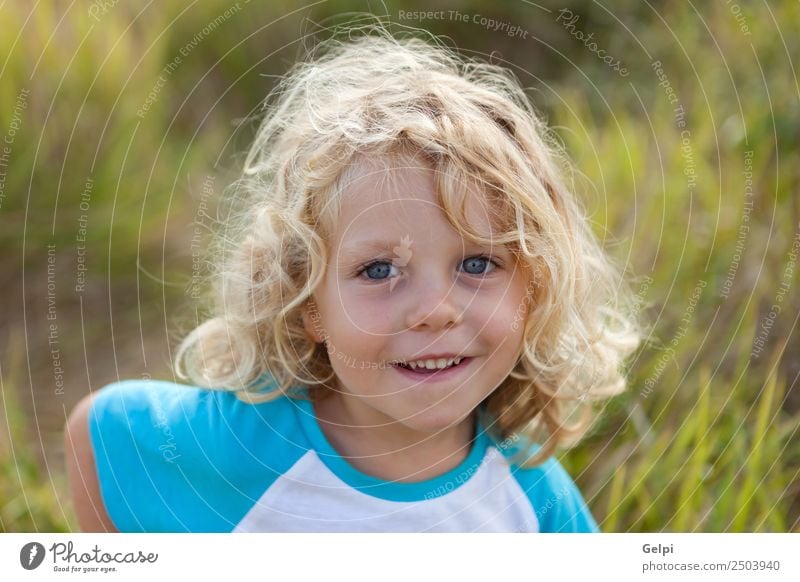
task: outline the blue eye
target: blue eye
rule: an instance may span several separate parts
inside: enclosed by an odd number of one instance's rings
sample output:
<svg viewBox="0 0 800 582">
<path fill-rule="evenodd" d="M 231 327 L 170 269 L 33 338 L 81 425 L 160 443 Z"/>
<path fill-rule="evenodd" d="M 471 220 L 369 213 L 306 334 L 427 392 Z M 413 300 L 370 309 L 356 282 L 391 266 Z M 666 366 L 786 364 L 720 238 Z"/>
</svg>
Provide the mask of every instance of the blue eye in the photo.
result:
<svg viewBox="0 0 800 582">
<path fill-rule="evenodd" d="M 362 269 L 356 274 L 360 275 L 365 272 L 369 280 L 381 281 L 386 279 L 389 275 L 391 270 L 394 266 L 390 261 L 376 261 L 369 264 Z"/>
<path fill-rule="evenodd" d="M 486 256 L 477 256 L 475 257 L 471 257 L 464 260 L 463 264 L 467 273 L 475 275 L 482 275 L 487 274 L 492 271 L 486 271 L 486 266 L 492 265 L 496 267 L 496 263 Z"/>
<path fill-rule="evenodd" d="M 360 276 L 364 275 L 368 281 L 372 281 L 379 282 L 387 280 L 392 277 L 392 268 L 397 276 L 397 268 L 391 261 L 383 260 L 377 260 L 361 268 L 355 275 Z M 498 266 L 498 262 L 487 256 L 480 255 L 467 258 L 462 263 L 462 269 L 467 274 L 477 276 L 484 276 L 490 274 Z"/>
</svg>

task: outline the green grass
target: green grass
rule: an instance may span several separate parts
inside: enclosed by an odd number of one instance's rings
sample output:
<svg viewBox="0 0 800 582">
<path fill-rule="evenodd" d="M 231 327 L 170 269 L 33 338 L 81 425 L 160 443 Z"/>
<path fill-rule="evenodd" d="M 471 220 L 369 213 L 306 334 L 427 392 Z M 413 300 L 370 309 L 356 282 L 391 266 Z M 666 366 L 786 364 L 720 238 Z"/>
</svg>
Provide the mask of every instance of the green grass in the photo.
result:
<svg viewBox="0 0 800 582">
<path fill-rule="evenodd" d="M 30 422 L 26 419 L 18 398 L 18 391 L 21 384 L 22 358 L 21 344 L 17 342 L 10 347 L 15 349 L 4 354 L 0 388 L 0 432 L 3 436 L 0 440 L 0 532 L 71 532 L 74 523 L 71 509 L 64 502 L 66 498 L 66 477 L 59 473 L 47 475 L 42 466 L 41 453 L 37 446 L 38 440 L 34 434 L 30 434 Z"/>
<path fill-rule="evenodd" d="M 664 8 L 669 24 L 687 49 L 690 59 L 668 41 L 662 21 L 651 21 L 636 29 L 639 37 L 653 41 L 648 47 L 654 60 L 659 59 L 684 108 L 697 180 L 695 188 L 688 187 L 682 137 L 674 111 L 645 61 L 632 71 L 631 88 L 604 86 L 611 105 L 607 111 L 574 79 L 557 92 L 571 107 L 551 110 L 568 150 L 578 159 L 582 176 L 578 183 L 600 235 L 632 233 L 627 241 L 611 238 L 619 257 L 629 257 L 629 274 L 653 280 L 646 288 L 643 313 L 653 335 L 632 364 L 629 391 L 608 407 L 593 436 L 565 459 L 591 497 L 604 502 L 594 509 L 606 531 L 798 531 L 798 411 L 796 314 L 800 311 L 797 270 L 791 254 L 793 238 L 800 233 L 800 212 L 796 192 L 798 166 L 797 128 L 797 87 L 791 75 L 759 74 L 758 63 L 789 67 L 766 10 L 747 14 L 753 36 L 742 36 L 722 4 L 704 13 L 731 70 L 722 66 L 721 57 L 700 41 L 696 16 L 674 5 Z M 746 207 L 744 162 L 747 151 L 752 151 L 753 206 Z M 761 331 L 773 303 L 783 307 L 767 335 Z M 782 6 L 776 18 L 786 23 L 798 17 L 798 6 Z M 754 353 L 755 340 L 765 337 L 763 352 Z M 787 50 L 797 58 L 797 41 L 790 40 Z M 693 77 L 692 66 L 702 74 L 702 83 Z M 737 242 L 743 248 L 736 268 Z M 693 309 L 689 299 L 699 294 Z"/>
</svg>

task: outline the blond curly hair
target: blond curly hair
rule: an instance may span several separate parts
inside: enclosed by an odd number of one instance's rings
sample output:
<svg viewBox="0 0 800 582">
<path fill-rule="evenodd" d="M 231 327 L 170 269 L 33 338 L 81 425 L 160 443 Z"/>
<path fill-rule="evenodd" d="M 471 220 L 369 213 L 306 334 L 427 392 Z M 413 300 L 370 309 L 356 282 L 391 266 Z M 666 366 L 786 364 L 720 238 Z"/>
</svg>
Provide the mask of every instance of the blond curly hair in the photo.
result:
<svg viewBox="0 0 800 582">
<path fill-rule="evenodd" d="M 434 172 L 436 192 L 448 221 L 464 237 L 480 244 L 506 244 L 534 275 L 528 290 L 523 350 L 511 374 L 483 403 L 490 433 L 497 439 L 520 438 L 542 446 L 523 466 L 539 465 L 561 445 L 573 445 L 585 434 L 597 412 L 593 403 L 624 391 L 623 363 L 638 345 L 641 336 L 629 287 L 595 238 L 586 219 L 561 177 L 569 170 L 566 159 L 511 72 L 506 68 L 462 57 L 433 38 L 393 35 L 380 28 L 371 28 L 363 34 L 321 42 L 284 77 L 267 100 L 266 113 L 245 161 L 242 177 L 235 183 L 239 208 L 218 235 L 209 318 L 183 338 L 175 356 L 177 376 L 208 388 L 234 390 L 240 399 L 251 402 L 271 400 L 283 394 L 299 398 L 298 386 L 308 387 L 311 399 L 323 397 L 334 374 L 326 349 L 308 336 L 301 314 L 324 276 L 342 188 L 358 156 L 389 160 L 409 153 L 424 158 Z M 485 194 L 503 234 L 490 240 L 470 229 L 464 215 L 465 183 Z M 264 391 L 264 379 L 278 390 Z"/>
</svg>

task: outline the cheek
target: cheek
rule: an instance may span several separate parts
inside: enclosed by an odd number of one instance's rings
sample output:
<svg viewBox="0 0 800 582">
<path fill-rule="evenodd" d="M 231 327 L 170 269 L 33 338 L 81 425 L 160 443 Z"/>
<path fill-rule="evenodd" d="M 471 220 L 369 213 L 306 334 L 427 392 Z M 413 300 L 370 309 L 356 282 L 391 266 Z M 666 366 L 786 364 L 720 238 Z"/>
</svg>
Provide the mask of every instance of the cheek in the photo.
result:
<svg viewBox="0 0 800 582">
<path fill-rule="evenodd" d="M 373 289 L 352 285 L 341 285 L 338 294 L 335 298 L 335 307 L 340 311 L 339 319 L 345 321 L 347 325 L 366 334 L 381 334 L 388 333 L 392 328 L 392 316 L 397 313 L 400 306 L 400 298 L 397 294 L 387 293 L 383 286 L 379 289 Z"/>
<path fill-rule="evenodd" d="M 331 340 L 335 343 L 337 348 L 353 355 L 367 356 L 367 352 L 373 351 L 391 337 L 390 311 L 384 302 L 380 302 L 366 297 L 351 297 L 344 289 L 326 302 L 327 307 L 325 320 Z"/>
<path fill-rule="evenodd" d="M 500 373 L 505 374 L 511 370 L 516 362 L 523 343 L 526 315 L 528 307 L 524 290 L 520 284 L 506 289 L 506 293 L 503 297 L 503 290 L 499 290 L 496 296 L 486 297 L 480 306 L 475 305 L 475 311 L 479 318 L 474 323 L 479 342 L 487 353 L 493 353 L 492 361 L 494 373 Z"/>
<path fill-rule="evenodd" d="M 527 308 L 524 294 L 517 284 L 513 286 L 501 288 L 476 300 L 470 308 L 480 321 L 480 329 L 485 329 L 493 335 L 501 338 L 512 335 L 518 326 L 524 321 Z"/>
</svg>

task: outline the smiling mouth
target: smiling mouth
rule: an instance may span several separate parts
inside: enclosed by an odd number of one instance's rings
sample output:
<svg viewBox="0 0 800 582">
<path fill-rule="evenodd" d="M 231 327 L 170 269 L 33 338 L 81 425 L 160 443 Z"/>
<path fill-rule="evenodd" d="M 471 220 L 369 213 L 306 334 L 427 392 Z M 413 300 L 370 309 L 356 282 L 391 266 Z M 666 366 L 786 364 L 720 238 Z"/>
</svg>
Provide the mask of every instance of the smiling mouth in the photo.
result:
<svg viewBox="0 0 800 582">
<path fill-rule="evenodd" d="M 421 367 L 413 368 L 409 365 L 401 363 L 394 363 L 393 366 L 414 373 L 421 375 L 431 375 L 462 367 L 469 363 L 474 358 L 470 357 L 465 357 L 457 364 L 453 364 L 444 368 L 438 368 L 429 369 L 425 367 Z"/>
</svg>

